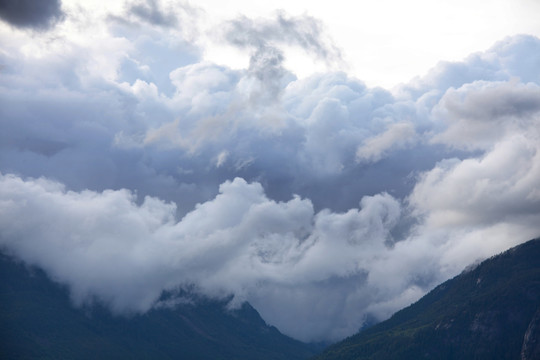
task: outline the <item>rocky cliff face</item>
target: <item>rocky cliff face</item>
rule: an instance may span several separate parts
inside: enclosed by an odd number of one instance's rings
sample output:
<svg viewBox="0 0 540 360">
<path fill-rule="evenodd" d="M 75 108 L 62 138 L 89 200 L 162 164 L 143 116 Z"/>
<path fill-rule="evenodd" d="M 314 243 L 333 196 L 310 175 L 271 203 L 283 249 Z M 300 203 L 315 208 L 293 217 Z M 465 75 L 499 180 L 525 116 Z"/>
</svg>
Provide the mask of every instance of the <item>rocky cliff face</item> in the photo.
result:
<svg viewBox="0 0 540 360">
<path fill-rule="evenodd" d="M 522 349 L 521 354 L 521 360 L 536 360 L 540 359 L 540 307 L 539 307 L 532 319 L 528 327 L 524 337 Z"/>
</svg>

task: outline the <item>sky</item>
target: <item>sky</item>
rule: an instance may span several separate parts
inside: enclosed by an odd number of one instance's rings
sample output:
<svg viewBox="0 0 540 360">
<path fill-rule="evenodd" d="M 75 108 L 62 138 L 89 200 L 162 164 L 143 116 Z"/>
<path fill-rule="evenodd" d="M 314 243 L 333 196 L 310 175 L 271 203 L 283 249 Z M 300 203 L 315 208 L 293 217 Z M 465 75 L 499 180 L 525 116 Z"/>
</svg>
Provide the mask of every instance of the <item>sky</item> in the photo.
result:
<svg viewBox="0 0 540 360">
<path fill-rule="evenodd" d="M 247 301 L 257 309 L 265 321 L 301 341 L 336 341 L 354 333 L 366 323 L 383 320 L 473 264 L 540 235 L 540 33 L 538 1 L 385 1 L 355 4 L 299 1 L 245 2 L 139 0 L 117 1 L 2 1 L 0 11 L 0 250 L 22 262 L 42 268 L 51 279 L 68 287 L 74 306 L 102 303 L 118 316 L 130 316 L 163 305 L 159 297 L 164 291 L 181 296 L 183 288 L 211 298 L 231 297 L 231 309 Z"/>
</svg>

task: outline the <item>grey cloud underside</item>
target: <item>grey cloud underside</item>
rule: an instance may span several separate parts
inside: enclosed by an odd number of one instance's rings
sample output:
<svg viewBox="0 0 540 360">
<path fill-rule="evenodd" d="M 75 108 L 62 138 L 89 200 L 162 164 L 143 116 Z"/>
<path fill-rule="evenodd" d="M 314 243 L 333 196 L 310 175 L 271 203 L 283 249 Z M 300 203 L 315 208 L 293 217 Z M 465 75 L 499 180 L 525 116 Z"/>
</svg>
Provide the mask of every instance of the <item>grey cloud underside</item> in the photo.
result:
<svg viewBox="0 0 540 360">
<path fill-rule="evenodd" d="M 0 3 L 0 19 L 14 26 L 22 28 L 27 28 L 37 30 L 46 30 L 53 26 L 65 16 L 61 8 L 61 0 L 42 0 L 38 1 L 32 0 L 2 0 Z"/>
<path fill-rule="evenodd" d="M 176 17 L 171 13 L 167 13 L 162 9 L 159 6 L 158 2 L 155 0 L 147 0 L 145 4 L 144 2 L 132 5 L 128 8 L 128 12 L 134 15 L 142 20 L 150 23 L 151 24 L 163 26 L 170 27 L 178 25 L 178 21 Z"/>
<path fill-rule="evenodd" d="M 62 56 L 22 57 L 16 47 L 0 53 L 3 70 L 0 74 L 0 246 L 24 261 L 41 266 L 55 280 L 68 285 L 76 305 L 99 300 L 119 314 L 145 311 L 154 306 L 161 292 L 185 285 L 213 298 L 234 294 L 232 306 L 249 300 L 267 321 L 287 334 L 303 340 L 335 340 L 356 332 L 366 318 L 382 319 L 473 262 L 540 234 L 540 76 L 538 60 L 540 40 L 526 35 L 505 39 L 484 53 L 475 54 L 461 63 L 444 63 L 393 93 L 379 88 L 372 89 L 344 73 L 328 72 L 299 80 L 283 66 L 283 45 L 299 46 L 322 58 L 332 49 L 323 41 L 317 21 L 278 14 L 273 20 L 239 18 L 227 24 L 245 31 L 244 38 L 233 39 L 225 26 L 225 36 L 251 53 L 252 61 L 248 70 L 238 70 L 198 61 L 197 52 L 170 34 L 172 28 L 143 22 L 149 28 L 143 37 L 130 23 L 110 22 L 109 28 L 119 50 L 107 48 L 109 72 L 91 72 L 103 54 L 90 49 L 82 60 L 78 44 L 64 44 Z M 161 66 L 157 58 L 178 59 L 178 65 Z M 163 8 L 161 3 L 149 2 L 144 9 Z"/>
<path fill-rule="evenodd" d="M 276 12 L 276 19 L 259 19 L 255 20 L 242 16 L 225 24 L 225 39 L 236 46 L 246 48 L 255 48 L 259 49 L 274 43 L 292 45 L 296 45 L 323 60 L 329 62 L 342 60 L 340 51 L 333 43 L 330 39 L 325 38 L 322 23 L 316 19 L 307 15 L 301 16 L 289 16 L 283 12 Z"/>
</svg>

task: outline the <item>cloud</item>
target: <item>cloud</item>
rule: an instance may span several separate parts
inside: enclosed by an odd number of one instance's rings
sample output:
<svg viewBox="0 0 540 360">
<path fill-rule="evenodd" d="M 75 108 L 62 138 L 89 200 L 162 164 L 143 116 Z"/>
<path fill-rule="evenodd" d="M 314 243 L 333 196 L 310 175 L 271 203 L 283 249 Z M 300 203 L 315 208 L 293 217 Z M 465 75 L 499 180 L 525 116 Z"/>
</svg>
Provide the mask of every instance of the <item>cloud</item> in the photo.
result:
<svg viewBox="0 0 540 360">
<path fill-rule="evenodd" d="M 279 13 L 272 19 L 235 18 L 223 26 L 226 39 L 251 55 L 250 65 L 240 70 L 201 61 L 202 48 L 189 37 L 190 25 L 182 21 L 183 10 L 174 13 L 180 28 L 152 22 L 152 8 L 165 15 L 168 2 L 136 3 L 149 18 L 127 13 L 128 4 L 113 11 L 78 12 L 66 2 L 66 25 L 52 30 L 56 36 L 16 31 L 2 43 L 0 82 L 0 235 L 3 251 L 43 268 L 55 280 L 68 285 L 75 303 L 102 301 L 118 313 L 141 312 L 153 306 L 161 291 L 187 285 L 212 298 L 234 294 L 233 306 L 249 300 L 268 322 L 288 334 L 303 340 L 339 339 L 356 332 L 366 318 L 383 319 L 470 264 L 539 234 L 538 69 L 539 38 L 524 36 L 508 38 L 460 62 L 439 64 L 429 73 L 393 92 L 370 87 L 343 72 L 326 72 L 299 79 L 285 67 L 284 57 L 290 45 L 304 50 L 316 60 L 333 62 L 341 56 L 324 34 L 321 23 L 309 17 Z"/>
<path fill-rule="evenodd" d="M 276 12 L 276 19 L 261 19 L 253 20 L 244 16 L 239 17 L 224 24 L 225 28 L 225 38 L 233 45 L 243 48 L 253 48 L 258 50 L 273 44 L 282 44 L 298 46 L 322 60 L 330 63 L 341 60 L 340 50 L 334 45 L 330 39 L 325 36 L 322 23 L 316 19 L 307 15 L 299 16 L 289 16 L 283 12 Z"/>
<path fill-rule="evenodd" d="M 139 19 L 145 22 L 155 25 L 167 27 L 173 27 L 178 25 L 178 20 L 175 15 L 171 13 L 170 8 L 168 11 L 161 9 L 158 0 L 147 0 L 136 3 L 130 4 L 128 8 L 128 13 L 133 15 Z"/>
<path fill-rule="evenodd" d="M 367 139 L 363 145 L 359 147 L 356 153 L 357 160 L 360 161 L 374 162 L 379 160 L 389 151 L 403 148 L 408 146 L 412 146 L 417 139 L 417 135 L 414 128 L 414 125 L 410 123 L 395 123 L 390 125 L 386 131 L 374 137 Z"/>
<path fill-rule="evenodd" d="M 532 82 L 538 84 L 540 80 L 537 70 L 537 65 L 540 58 L 539 53 L 540 45 L 536 37 L 528 35 L 514 35 L 506 38 L 496 43 L 490 48 L 485 51 L 471 54 L 463 61 L 450 62 L 442 61 L 434 67 L 424 76 L 419 76 L 407 83 L 402 85 L 398 90 L 415 99 L 430 93 L 440 97 L 450 88 L 456 89 L 466 84 L 481 81 L 507 81 L 513 78 L 517 78 L 524 83 Z"/>
<path fill-rule="evenodd" d="M 437 164 L 434 168 L 421 176 L 409 198 L 417 211 L 426 214 L 428 223 L 457 226 L 500 223 L 518 221 L 534 221 L 540 214 L 539 189 L 538 184 L 540 161 L 538 157 L 540 140 L 540 89 L 537 84 L 532 83 L 522 84 L 515 79 L 505 82 L 475 82 L 456 89 L 449 89 L 434 111 L 443 118 L 447 125 L 446 129 L 432 137 L 432 142 L 441 142 L 449 146 L 473 150 L 483 150 L 480 156 L 475 156 L 464 159 L 446 159 Z"/>
<path fill-rule="evenodd" d="M 227 161 L 228 153 L 227 151 L 223 151 L 219 153 L 216 159 L 216 167 L 221 167 Z"/>
<path fill-rule="evenodd" d="M 249 73 L 259 81 L 262 89 L 254 96 L 267 98 L 271 101 L 277 98 L 284 86 L 284 80 L 289 83 L 290 79 L 284 79 L 289 73 L 284 67 L 285 56 L 282 47 L 287 46 L 299 47 L 309 54 L 330 66 L 343 63 L 340 51 L 325 33 L 322 23 L 316 19 L 307 15 L 292 17 L 281 11 L 277 11 L 275 19 L 252 19 L 242 16 L 222 24 L 224 38 L 232 45 L 241 49 L 246 49 L 250 51 L 250 58 Z"/>
<path fill-rule="evenodd" d="M 219 194 L 213 199 L 199 205 L 179 221 L 175 220 L 175 205 L 147 196 L 138 206 L 136 197 L 127 190 L 97 192 L 89 191 L 75 192 L 66 190 L 62 184 L 41 178 L 24 180 L 12 175 L 2 175 L 0 179 L 1 246 L 19 258 L 42 267 L 55 280 L 69 285 L 74 302 L 80 305 L 96 299 L 108 305 L 117 313 L 144 312 L 156 304 L 162 290 L 173 290 L 179 286 L 195 285 L 200 292 L 209 296 L 235 295 L 235 302 L 252 301 L 263 315 L 270 315 L 277 307 L 281 310 L 274 320 L 285 332 L 305 340 L 320 339 L 330 332 L 335 339 L 361 325 L 361 319 L 348 319 L 353 327 L 335 330 L 333 324 L 350 316 L 340 305 L 348 297 L 358 297 L 369 289 L 362 287 L 372 256 L 385 251 L 385 241 L 400 215 L 400 204 L 388 194 L 362 198 L 359 209 L 352 209 L 345 213 L 333 213 L 326 210 L 316 214 L 310 201 L 296 197 L 286 202 L 275 202 L 266 197 L 259 183 L 248 184 L 240 178 L 221 184 Z M 310 330 L 298 325 L 299 319 L 291 314 L 300 314 L 314 325 Z M 340 294 L 330 293 L 326 299 L 320 294 L 337 286 Z M 341 287 L 340 282 L 350 283 L 354 278 L 358 281 L 353 288 Z M 306 296 L 317 295 L 318 302 L 306 303 Z M 290 297 L 287 292 L 293 287 L 297 288 Z M 322 302 L 331 308 L 321 308 Z"/>
<path fill-rule="evenodd" d="M 440 163 L 433 169 L 423 175 L 411 195 L 411 200 L 417 210 L 428 214 L 428 221 L 440 225 L 467 225 L 503 222 L 516 217 L 527 216 L 536 217 L 540 215 L 539 188 L 537 182 L 540 163 L 538 156 L 538 137 L 528 138 L 521 135 L 510 137 L 496 144 L 491 151 L 479 158 L 470 158 L 461 161 L 457 159 L 446 160 Z M 446 189 L 442 193 L 439 189 Z"/>
<path fill-rule="evenodd" d="M 540 93 L 537 84 L 521 84 L 514 81 L 502 83 L 484 83 L 465 86 L 456 91 L 450 90 L 442 99 L 440 105 L 445 111 L 448 127 L 442 132 L 434 136 L 432 140 L 442 142 L 451 146 L 485 150 L 481 155 L 462 159 L 445 159 L 420 178 L 410 198 L 416 209 L 428 214 L 428 221 L 446 224 L 472 224 L 504 222 L 517 217 L 536 217 L 540 215 L 539 190 L 538 182 L 540 163 L 539 153 L 540 135 Z M 446 189 L 442 193 L 439 189 Z"/>
<path fill-rule="evenodd" d="M 152 36 L 154 31 L 170 31 L 177 34 L 190 41 L 194 41 L 194 38 L 200 35 L 199 22 L 202 13 L 201 9 L 184 2 L 173 0 L 126 0 L 123 5 L 123 8 L 108 12 L 106 15 L 106 21 L 115 25 L 122 25 L 128 27 L 130 36 Z M 144 34 L 140 30 L 145 29 Z"/>
<path fill-rule="evenodd" d="M 65 15 L 62 10 L 60 0 L 44 0 L 40 1 L 24 0 L 7 0 L 0 2 L 0 18 L 13 26 L 21 28 L 26 28 L 40 31 L 47 30 L 63 19 Z"/>
<path fill-rule="evenodd" d="M 540 110 L 540 87 L 534 83 L 523 84 L 514 79 L 506 82 L 476 82 L 462 86 L 458 89 L 451 89 L 446 92 L 436 109 L 448 124 L 447 130 L 433 137 L 433 141 L 467 149 L 483 149 L 491 147 L 493 143 L 510 133 L 537 132 L 533 130 L 538 126 L 538 114 Z"/>
</svg>

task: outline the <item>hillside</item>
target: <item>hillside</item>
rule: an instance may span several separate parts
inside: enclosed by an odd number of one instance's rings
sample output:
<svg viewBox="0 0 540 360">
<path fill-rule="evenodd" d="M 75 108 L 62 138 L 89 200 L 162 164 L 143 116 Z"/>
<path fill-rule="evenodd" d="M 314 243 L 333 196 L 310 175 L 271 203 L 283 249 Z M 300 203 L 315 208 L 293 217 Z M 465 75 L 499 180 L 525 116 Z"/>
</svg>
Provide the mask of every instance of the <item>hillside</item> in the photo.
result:
<svg viewBox="0 0 540 360">
<path fill-rule="evenodd" d="M 534 360 L 540 359 L 540 239 L 536 239 L 509 250 L 483 262 L 476 267 L 442 284 L 412 305 L 398 312 L 389 319 L 332 346 L 315 359 L 321 360 L 372 359 L 382 360 L 389 359 L 490 359 L 511 359 Z"/>
<path fill-rule="evenodd" d="M 304 359 L 315 353 L 307 345 L 282 335 L 276 328 L 268 326 L 248 303 L 236 311 L 225 310 L 226 302 L 197 299 L 195 303 L 180 305 L 174 309 L 161 309 L 128 318 L 114 317 L 106 310 L 98 306 L 78 310 L 71 306 L 67 290 L 49 280 L 43 272 L 36 268 L 29 269 L 0 254 L 0 358 L 6 359 L 185 359 Z"/>
</svg>

